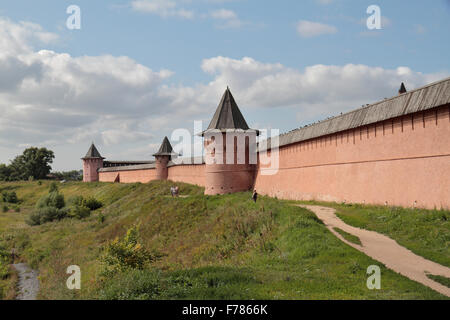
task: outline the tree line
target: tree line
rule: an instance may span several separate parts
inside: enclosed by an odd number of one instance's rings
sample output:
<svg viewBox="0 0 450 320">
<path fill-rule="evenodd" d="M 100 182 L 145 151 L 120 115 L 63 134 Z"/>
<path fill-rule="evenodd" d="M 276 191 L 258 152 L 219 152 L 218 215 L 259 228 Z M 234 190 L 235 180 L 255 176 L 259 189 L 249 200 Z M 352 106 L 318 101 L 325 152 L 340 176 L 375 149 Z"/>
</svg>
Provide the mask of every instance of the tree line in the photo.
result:
<svg viewBox="0 0 450 320">
<path fill-rule="evenodd" d="M 82 176 L 79 171 L 75 170 L 66 172 L 55 172 L 50 175 L 52 169 L 51 165 L 55 156 L 53 151 L 46 148 L 31 147 L 24 150 L 22 154 L 15 157 L 9 165 L 4 164 L 0 164 L 0 181 L 10 181 L 33 180 L 39 180 L 53 178 L 60 180 L 80 180 Z"/>
</svg>

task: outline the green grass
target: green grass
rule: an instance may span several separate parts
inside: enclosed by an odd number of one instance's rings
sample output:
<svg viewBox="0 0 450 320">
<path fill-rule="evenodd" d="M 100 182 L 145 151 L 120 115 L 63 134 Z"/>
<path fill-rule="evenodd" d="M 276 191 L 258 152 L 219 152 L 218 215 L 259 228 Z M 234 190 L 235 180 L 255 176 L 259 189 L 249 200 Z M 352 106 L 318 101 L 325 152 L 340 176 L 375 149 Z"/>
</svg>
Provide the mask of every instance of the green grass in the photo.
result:
<svg viewBox="0 0 450 320">
<path fill-rule="evenodd" d="M 335 208 L 337 216 L 346 223 L 353 226 L 377 232 L 385 235 L 395 240 L 401 245 L 409 249 L 419 255 L 448 267 L 450 267 L 450 211 L 442 210 L 432 210 L 401 208 L 397 207 L 374 206 L 354 204 L 344 204 L 317 202 L 301 202 L 303 203 L 323 205 Z"/>
<path fill-rule="evenodd" d="M 450 288 L 450 279 L 445 277 L 436 275 L 428 274 L 427 273 L 427 277 L 437 282 L 441 283 L 441 284 Z"/>
<path fill-rule="evenodd" d="M 339 228 L 333 228 L 336 232 L 340 234 L 343 238 L 350 242 L 361 246 L 362 245 L 360 240 L 359 237 L 353 235 Z"/>
<path fill-rule="evenodd" d="M 21 259 L 40 271 L 41 290 L 38 297 L 42 299 L 293 299 L 441 299 L 446 298 L 432 290 L 387 269 L 381 264 L 343 243 L 330 232 L 314 214 L 305 209 L 292 206 L 290 202 L 260 196 L 256 204 L 250 200 L 251 193 L 240 193 L 222 196 L 203 196 L 203 188 L 180 183 L 180 193 L 188 197 L 168 198 L 171 182 L 154 182 L 147 184 L 71 183 L 59 185 L 60 192 L 68 199 L 75 196 L 94 197 L 105 205 L 85 220 L 68 219 L 33 227 L 26 225 L 24 221 L 40 197 L 48 192 L 49 183 L 44 181 L 40 187 L 37 182 L 0 183 L 0 189 L 14 190 L 21 201 L 21 212 L 0 213 L 0 241 L 9 248 L 16 247 Z M 141 242 L 144 247 L 161 253 L 162 257 L 149 268 L 127 272 L 105 280 L 99 278 L 99 258 L 106 242 L 125 235 L 127 228 L 140 223 Z M 79 265 L 82 273 L 82 290 L 72 292 L 66 288 L 66 268 L 71 265 Z M 381 266 L 382 290 L 370 290 L 366 288 L 367 267 L 374 264 Z"/>
</svg>

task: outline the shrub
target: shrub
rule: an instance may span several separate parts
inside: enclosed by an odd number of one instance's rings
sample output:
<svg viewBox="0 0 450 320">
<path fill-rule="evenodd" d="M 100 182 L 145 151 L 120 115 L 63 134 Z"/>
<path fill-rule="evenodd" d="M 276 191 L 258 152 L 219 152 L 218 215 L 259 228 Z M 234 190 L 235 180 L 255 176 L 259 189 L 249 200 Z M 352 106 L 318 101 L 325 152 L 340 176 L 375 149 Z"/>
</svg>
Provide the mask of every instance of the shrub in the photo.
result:
<svg viewBox="0 0 450 320">
<path fill-rule="evenodd" d="M 36 205 L 37 210 L 38 209 L 48 207 L 54 207 L 58 209 L 62 209 L 65 205 L 65 203 L 64 196 L 58 193 L 58 191 L 54 191 L 40 198 Z"/>
<path fill-rule="evenodd" d="M 13 210 L 17 213 L 20 213 L 21 209 L 20 207 L 17 207 Z"/>
<path fill-rule="evenodd" d="M 91 212 L 91 211 L 88 207 L 82 206 L 75 206 L 73 207 L 72 207 L 70 212 L 71 216 L 80 219 L 82 219 L 90 216 Z"/>
<path fill-rule="evenodd" d="M 7 205 L 3 205 L 2 210 L 4 213 L 8 212 L 9 211 L 9 207 Z"/>
<path fill-rule="evenodd" d="M 136 226 L 128 229 L 126 236 L 122 239 L 117 238 L 113 241 L 107 244 L 104 248 L 104 252 L 101 258 L 101 262 L 103 266 L 101 273 L 101 276 L 107 277 L 111 277 L 120 272 L 133 269 L 137 269 L 142 270 L 149 263 L 155 260 L 156 256 L 147 251 L 139 242 L 139 236 L 138 227 Z"/>
<path fill-rule="evenodd" d="M 82 206 L 84 201 L 84 200 L 83 196 L 74 196 L 70 198 L 69 199 L 68 201 L 69 205 L 78 206 Z"/>
<path fill-rule="evenodd" d="M 38 183 L 39 187 L 40 186 L 42 185 L 42 181 L 39 180 Z"/>
<path fill-rule="evenodd" d="M 104 205 L 100 201 L 92 197 L 88 199 L 83 201 L 83 205 L 90 209 L 90 210 L 94 211 L 102 207 Z"/>
<path fill-rule="evenodd" d="M 49 193 L 56 192 L 58 192 L 58 187 L 56 183 L 57 182 L 52 182 L 50 185 L 49 189 Z"/>
<path fill-rule="evenodd" d="M 43 207 L 37 209 L 32 213 L 30 215 L 27 221 L 28 224 L 32 226 L 39 225 L 56 220 L 60 220 L 68 216 L 68 209 L 65 208 L 59 209 L 55 207 Z"/>
<path fill-rule="evenodd" d="M 2 193 L 2 198 L 4 202 L 11 203 L 16 203 L 18 202 L 18 198 L 15 192 L 14 191 L 10 192 L 4 191 Z"/>
</svg>

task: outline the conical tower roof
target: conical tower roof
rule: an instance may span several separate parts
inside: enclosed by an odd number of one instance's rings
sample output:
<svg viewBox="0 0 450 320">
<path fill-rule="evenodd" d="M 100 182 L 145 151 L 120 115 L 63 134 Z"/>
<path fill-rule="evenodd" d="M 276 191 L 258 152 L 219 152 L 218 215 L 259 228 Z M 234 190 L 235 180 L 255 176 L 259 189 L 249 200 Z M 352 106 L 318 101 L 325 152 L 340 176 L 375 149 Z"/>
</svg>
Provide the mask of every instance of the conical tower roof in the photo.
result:
<svg viewBox="0 0 450 320">
<path fill-rule="evenodd" d="M 88 151 L 83 159 L 87 159 L 98 158 L 104 159 L 100 154 L 96 147 L 95 147 L 94 143 L 92 143 Z"/>
<path fill-rule="evenodd" d="M 399 94 L 402 94 L 407 92 L 406 88 L 403 82 L 402 82 L 399 90 Z"/>
<path fill-rule="evenodd" d="M 248 130 L 249 128 L 242 114 L 237 105 L 231 92 L 228 87 L 223 95 L 219 105 L 208 127 L 208 130 L 215 129 L 237 129 Z"/>
<path fill-rule="evenodd" d="M 173 153 L 173 149 L 168 139 L 166 135 L 157 153 L 156 153 L 152 156 L 169 156 L 176 155 Z"/>
</svg>

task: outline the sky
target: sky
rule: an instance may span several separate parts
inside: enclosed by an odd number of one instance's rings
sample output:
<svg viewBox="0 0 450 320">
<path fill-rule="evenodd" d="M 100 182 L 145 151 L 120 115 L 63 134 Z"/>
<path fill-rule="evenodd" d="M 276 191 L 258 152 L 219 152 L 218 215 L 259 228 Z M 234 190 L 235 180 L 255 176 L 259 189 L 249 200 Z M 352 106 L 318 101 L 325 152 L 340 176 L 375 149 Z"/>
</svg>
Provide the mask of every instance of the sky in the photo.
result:
<svg viewBox="0 0 450 320">
<path fill-rule="evenodd" d="M 54 171 L 81 169 L 81 159 L 93 141 L 102 155 L 110 160 L 150 160 L 165 136 L 171 139 L 175 129 L 194 131 L 194 121 L 202 121 L 203 128 L 207 127 L 225 89 L 229 86 L 249 126 L 256 129 L 277 129 L 284 132 L 396 95 L 401 82 L 410 90 L 450 76 L 450 38 L 450 0 L 423 1 L 401 0 L 282 0 L 274 1 L 252 0 L 46 0 L 34 1 L 15 0 L 0 2 L 0 163 L 7 163 L 29 146 L 46 147 L 55 152 Z M 381 29 L 368 29 L 367 20 L 372 14 L 366 12 L 370 5 L 378 5 L 381 15 Z M 71 5 L 80 7 L 80 29 L 69 29 L 67 8 Z"/>
</svg>

